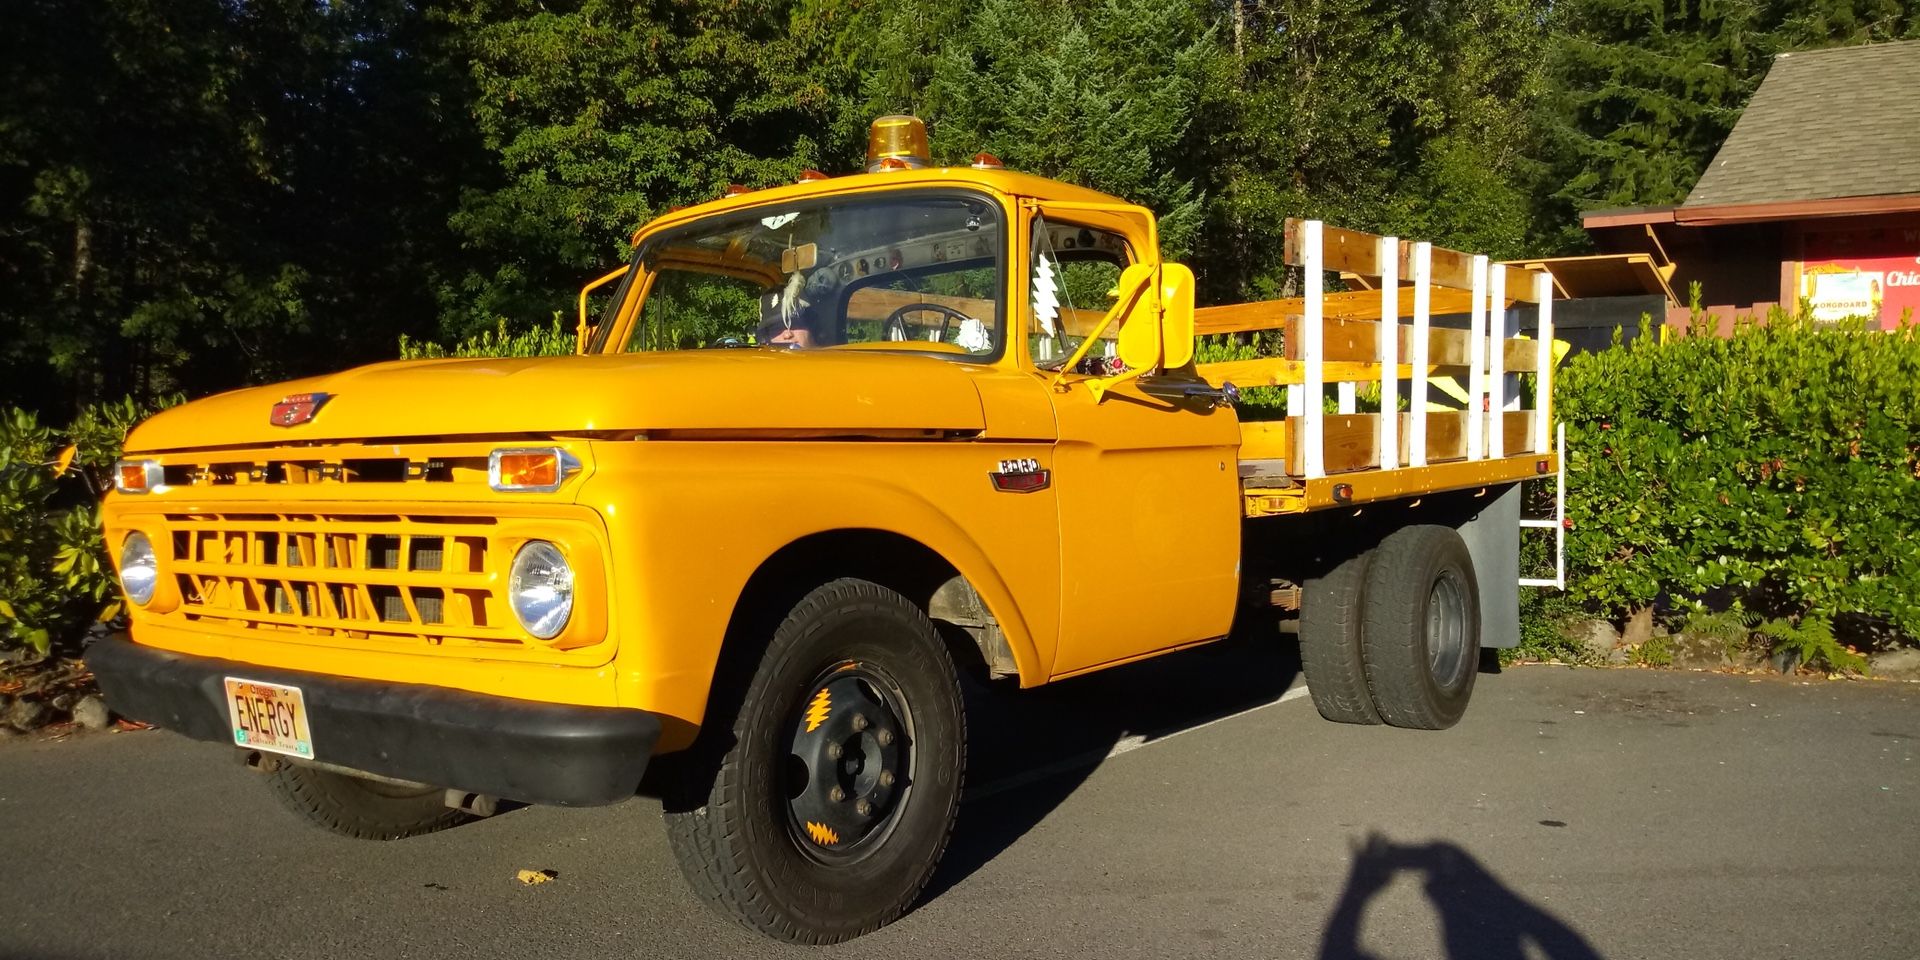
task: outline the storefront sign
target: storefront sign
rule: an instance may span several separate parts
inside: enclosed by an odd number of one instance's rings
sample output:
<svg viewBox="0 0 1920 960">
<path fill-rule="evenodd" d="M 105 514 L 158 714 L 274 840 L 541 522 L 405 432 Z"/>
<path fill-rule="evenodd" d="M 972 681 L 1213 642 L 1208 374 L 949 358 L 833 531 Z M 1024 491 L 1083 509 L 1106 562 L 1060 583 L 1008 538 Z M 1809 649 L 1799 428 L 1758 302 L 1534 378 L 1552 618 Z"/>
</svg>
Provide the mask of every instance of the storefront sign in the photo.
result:
<svg viewBox="0 0 1920 960">
<path fill-rule="evenodd" d="M 1804 239 L 1806 259 L 1802 262 L 1800 296 L 1809 303 L 1816 321 L 1836 322 L 1849 317 L 1867 317 L 1881 329 L 1894 329 L 1908 310 L 1920 321 L 1920 227 L 1807 234 Z"/>
</svg>

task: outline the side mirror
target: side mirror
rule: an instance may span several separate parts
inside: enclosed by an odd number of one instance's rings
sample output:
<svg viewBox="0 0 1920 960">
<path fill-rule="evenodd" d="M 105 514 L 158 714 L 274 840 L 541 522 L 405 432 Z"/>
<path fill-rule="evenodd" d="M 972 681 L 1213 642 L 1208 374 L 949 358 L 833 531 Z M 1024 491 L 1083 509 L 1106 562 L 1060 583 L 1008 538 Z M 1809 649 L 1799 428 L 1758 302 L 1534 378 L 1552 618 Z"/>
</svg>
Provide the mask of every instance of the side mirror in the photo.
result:
<svg viewBox="0 0 1920 960">
<path fill-rule="evenodd" d="M 626 274 L 631 267 L 623 266 L 586 284 L 581 290 L 578 302 L 578 321 L 576 329 L 575 354 L 584 353 L 591 336 L 594 326 L 589 320 L 588 311 L 588 298 L 592 291 Z"/>
<path fill-rule="evenodd" d="M 1194 297 L 1195 279 L 1189 267 L 1174 263 L 1149 263 L 1132 265 L 1123 271 L 1118 287 L 1120 299 L 1100 325 L 1100 330 L 1117 320 L 1121 325 L 1117 335 L 1116 353 L 1128 370 L 1115 376 L 1091 380 L 1088 386 L 1097 401 L 1115 384 L 1145 375 L 1190 365 L 1194 354 Z M 1097 329 L 1081 348 L 1081 354 L 1099 333 Z"/>
<path fill-rule="evenodd" d="M 1161 355 L 1160 299 L 1156 281 L 1160 264 L 1140 263 L 1125 268 L 1117 286 L 1120 293 L 1109 319 L 1120 324 L 1117 335 L 1116 354 L 1128 368 L 1144 369 L 1156 365 Z"/>
<path fill-rule="evenodd" d="M 1162 311 L 1160 321 L 1163 352 L 1160 364 L 1162 369 L 1174 369 L 1184 367 L 1192 362 L 1195 349 L 1195 299 L 1196 279 L 1190 268 L 1178 263 L 1162 264 L 1160 285 Z"/>
<path fill-rule="evenodd" d="M 1194 349 L 1194 275 L 1188 267 L 1175 263 L 1162 263 L 1154 267 L 1139 265 L 1128 270 L 1154 270 L 1151 289 L 1136 302 L 1136 309 L 1119 330 L 1117 349 L 1120 358 L 1130 368 L 1149 373 L 1186 366 L 1192 360 Z M 1123 274 L 1122 289 L 1128 289 Z"/>
</svg>

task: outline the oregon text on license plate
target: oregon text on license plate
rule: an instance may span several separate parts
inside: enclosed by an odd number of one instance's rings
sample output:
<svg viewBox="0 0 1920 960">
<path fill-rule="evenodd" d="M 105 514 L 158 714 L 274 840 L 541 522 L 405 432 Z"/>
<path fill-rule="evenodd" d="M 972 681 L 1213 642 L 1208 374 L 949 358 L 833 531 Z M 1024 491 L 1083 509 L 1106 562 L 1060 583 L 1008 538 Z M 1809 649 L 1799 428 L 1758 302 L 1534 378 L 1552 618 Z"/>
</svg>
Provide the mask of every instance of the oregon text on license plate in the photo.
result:
<svg viewBox="0 0 1920 960">
<path fill-rule="evenodd" d="M 227 676 L 225 686 L 234 741 L 237 746 L 313 759 L 312 736 L 301 690 L 295 687 Z"/>
</svg>

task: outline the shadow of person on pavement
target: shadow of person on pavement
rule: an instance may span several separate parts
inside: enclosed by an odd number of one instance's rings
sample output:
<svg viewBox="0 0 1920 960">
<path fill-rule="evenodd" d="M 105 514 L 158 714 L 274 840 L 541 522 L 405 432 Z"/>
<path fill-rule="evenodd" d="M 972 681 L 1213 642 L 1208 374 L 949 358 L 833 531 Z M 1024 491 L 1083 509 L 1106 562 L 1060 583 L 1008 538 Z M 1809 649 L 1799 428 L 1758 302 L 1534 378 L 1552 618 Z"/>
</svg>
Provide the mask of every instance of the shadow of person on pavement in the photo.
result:
<svg viewBox="0 0 1920 960">
<path fill-rule="evenodd" d="M 1366 905 L 1404 871 L 1422 876 L 1425 893 L 1439 913 L 1446 960 L 1520 960 L 1539 956 L 1551 960 L 1601 960 L 1601 956 L 1576 930 L 1508 888 L 1471 855 L 1456 845 L 1440 841 L 1416 845 L 1398 844 L 1375 832 L 1356 852 L 1348 883 L 1328 922 L 1321 945 L 1320 960 L 1376 960 L 1360 946 L 1361 924 Z"/>
</svg>

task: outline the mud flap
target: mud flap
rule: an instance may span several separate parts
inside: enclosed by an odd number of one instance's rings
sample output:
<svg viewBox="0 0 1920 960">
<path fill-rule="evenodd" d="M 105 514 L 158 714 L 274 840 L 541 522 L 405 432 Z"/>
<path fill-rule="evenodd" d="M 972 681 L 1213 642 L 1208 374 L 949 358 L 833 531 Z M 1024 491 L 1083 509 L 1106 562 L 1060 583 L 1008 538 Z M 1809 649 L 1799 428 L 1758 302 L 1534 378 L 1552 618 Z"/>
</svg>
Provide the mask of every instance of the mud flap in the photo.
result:
<svg viewBox="0 0 1920 960">
<path fill-rule="evenodd" d="M 1519 645 L 1519 545 L 1521 486 L 1513 484 L 1476 502 L 1481 508 L 1456 527 L 1466 544 L 1478 583 L 1482 627 L 1481 642 L 1482 647 L 1511 648 Z"/>
</svg>

